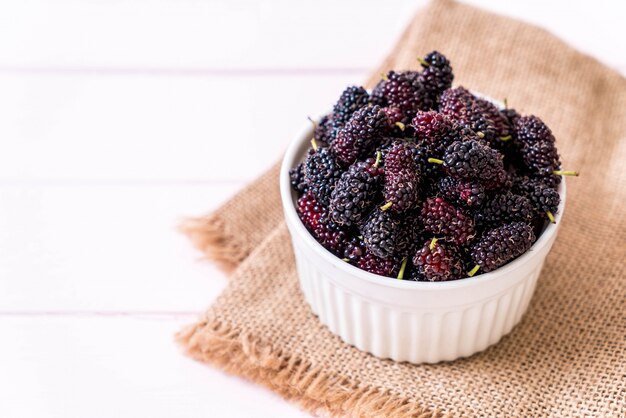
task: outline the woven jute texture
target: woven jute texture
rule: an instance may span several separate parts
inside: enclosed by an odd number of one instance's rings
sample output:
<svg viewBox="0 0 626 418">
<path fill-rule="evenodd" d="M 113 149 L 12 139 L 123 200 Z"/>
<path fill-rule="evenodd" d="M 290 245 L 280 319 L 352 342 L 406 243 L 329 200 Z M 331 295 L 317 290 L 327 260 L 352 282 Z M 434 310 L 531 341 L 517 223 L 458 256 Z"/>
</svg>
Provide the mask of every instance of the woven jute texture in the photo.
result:
<svg viewBox="0 0 626 418">
<path fill-rule="evenodd" d="M 278 172 L 276 166 L 216 212 L 204 218 L 191 220 L 182 227 L 203 252 L 233 274 L 225 291 L 199 321 L 180 332 L 177 338 L 189 355 L 266 386 L 312 412 L 343 416 L 497 416 L 518 417 L 541 416 L 626 416 L 626 166 L 626 82 L 622 77 L 538 28 L 449 1 L 437 1 L 418 13 L 386 60 L 367 83 L 371 88 L 384 70 L 416 68 L 416 57 L 436 48 L 452 59 L 456 83 L 496 98 L 508 97 L 509 103 L 523 113 L 538 114 L 554 131 L 565 168 L 580 170 L 581 177 L 569 180 L 567 207 L 560 234 L 541 275 L 531 306 L 520 324 L 497 345 L 467 359 L 433 365 L 414 365 L 378 359 L 343 343 L 314 317 L 299 291 L 289 236 L 282 220 L 278 190 Z"/>
</svg>

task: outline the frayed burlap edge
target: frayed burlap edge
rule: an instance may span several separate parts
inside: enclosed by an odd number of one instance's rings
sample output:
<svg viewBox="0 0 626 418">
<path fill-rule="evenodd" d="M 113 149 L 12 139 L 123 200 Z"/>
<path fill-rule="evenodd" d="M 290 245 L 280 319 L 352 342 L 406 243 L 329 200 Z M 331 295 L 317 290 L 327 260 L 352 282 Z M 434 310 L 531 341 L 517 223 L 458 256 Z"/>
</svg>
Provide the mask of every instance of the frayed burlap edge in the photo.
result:
<svg viewBox="0 0 626 418">
<path fill-rule="evenodd" d="M 186 327 L 176 335 L 176 340 L 189 356 L 197 360 L 215 365 L 227 372 L 243 377 L 266 387 L 314 414 L 328 413 L 334 416 L 373 417 L 402 417 L 441 418 L 449 416 L 439 411 L 427 409 L 408 398 L 401 398 L 389 391 L 383 391 L 379 388 L 367 386 L 325 373 L 322 367 L 314 367 L 310 364 L 299 359 L 285 356 L 257 338 L 243 334 L 216 320 L 205 317 L 196 324 Z"/>
<path fill-rule="evenodd" d="M 250 221 L 248 212 L 240 210 L 244 207 L 266 207 L 275 206 L 276 202 L 280 202 L 280 192 L 277 180 L 280 169 L 280 163 L 274 163 L 257 179 L 246 186 L 237 194 L 211 213 L 207 215 L 185 219 L 179 225 L 179 231 L 188 236 L 192 243 L 207 258 L 213 261 L 229 276 L 236 268 L 283 220 L 282 210 L 260 211 L 255 214 L 254 222 Z"/>
<path fill-rule="evenodd" d="M 236 239 L 231 235 L 227 233 L 224 220 L 216 213 L 204 217 L 190 218 L 183 220 L 180 224 L 178 229 L 190 239 L 195 247 L 206 257 L 212 261 L 227 274 L 231 273 L 247 255 L 247 251 L 238 245 Z"/>
</svg>

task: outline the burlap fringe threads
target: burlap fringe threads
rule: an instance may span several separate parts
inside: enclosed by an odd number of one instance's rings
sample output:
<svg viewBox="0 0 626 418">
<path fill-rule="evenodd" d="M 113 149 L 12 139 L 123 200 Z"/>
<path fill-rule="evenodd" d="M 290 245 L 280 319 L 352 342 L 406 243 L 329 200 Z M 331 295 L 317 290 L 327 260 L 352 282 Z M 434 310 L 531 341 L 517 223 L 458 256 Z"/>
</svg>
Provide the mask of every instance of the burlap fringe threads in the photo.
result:
<svg viewBox="0 0 626 418">
<path fill-rule="evenodd" d="M 240 263 L 247 255 L 246 251 L 236 244 L 237 240 L 226 232 L 225 224 L 220 218 L 210 215 L 211 216 L 186 219 L 180 224 L 178 229 L 189 238 L 197 249 L 209 259 L 217 264 L 225 273 L 230 274 Z"/>
<path fill-rule="evenodd" d="M 440 412 L 426 409 L 410 399 L 400 399 L 389 391 L 382 392 L 378 389 L 362 385 L 324 373 L 321 367 L 315 367 L 298 359 L 283 356 L 281 352 L 277 352 L 270 346 L 232 329 L 216 320 L 206 318 L 198 323 L 187 327 L 177 334 L 177 341 L 192 358 L 218 366 L 227 372 L 244 377 L 265 386 L 291 401 L 295 401 L 306 410 L 323 412 L 330 411 L 333 416 L 348 416 L 442 418 L 447 416 Z"/>
</svg>

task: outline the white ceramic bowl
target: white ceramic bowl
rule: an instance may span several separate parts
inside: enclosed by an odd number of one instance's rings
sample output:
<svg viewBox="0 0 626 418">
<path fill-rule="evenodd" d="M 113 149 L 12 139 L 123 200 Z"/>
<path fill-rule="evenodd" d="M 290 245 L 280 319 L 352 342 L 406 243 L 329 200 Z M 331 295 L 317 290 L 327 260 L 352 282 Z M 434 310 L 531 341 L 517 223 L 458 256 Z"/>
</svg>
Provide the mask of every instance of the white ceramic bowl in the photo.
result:
<svg viewBox="0 0 626 418">
<path fill-rule="evenodd" d="M 561 201 L 555 224 L 549 224 L 528 252 L 506 265 L 494 271 L 469 278 L 445 282 L 417 282 L 383 277 L 359 269 L 339 259 L 320 245 L 310 234 L 299 218 L 295 208 L 296 195 L 290 188 L 289 170 L 303 159 L 313 131 L 308 124 L 290 145 L 284 157 L 280 174 L 281 197 L 287 226 L 290 231 L 301 289 L 312 310 L 329 329 L 348 343 L 378 357 L 414 363 L 433 363 L 453 360 L 479 352 L 496 343 L 518 323 L 527 309 L 545 259 L 555 240 L 564 208 L 566 190 L 564 180 L 560 186 Z"/>
</svg>

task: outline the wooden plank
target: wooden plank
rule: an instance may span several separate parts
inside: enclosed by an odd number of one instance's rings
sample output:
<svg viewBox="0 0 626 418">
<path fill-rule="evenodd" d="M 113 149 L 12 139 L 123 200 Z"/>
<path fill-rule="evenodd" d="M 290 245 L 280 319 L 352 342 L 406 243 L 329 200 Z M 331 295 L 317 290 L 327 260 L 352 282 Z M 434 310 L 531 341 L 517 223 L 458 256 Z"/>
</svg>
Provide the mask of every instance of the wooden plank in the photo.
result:
<svg viewBox="0 0 626 418">
<path fill-rule="evenodd" d="M 238 183 L 227 185 L 122 186 L 89 185 L 0 187 L 0 276 L 0 313 L 81 312 L 202 312 L 226 285 L 226 277 L 209 262 L 199 260 L 200 255 L 176 229 L 178 222 L 187 216 L 204 214 L 221 203 L 242 185 Z"/>
<path fill-rule="evenodd" d="M 0 332 L 4 342 L 0 347 L 0 416 L 15 418 L 46 417 L 51 418 L 170 417 L 297 417 L 305 414 L 267 390 L 209 367 L 203 366 L 183 356 L 173 340 L 173 334 L 184 325 L 193 321 L 194 317 L 159 319 L 144 317 L 120 318 L 90 317 L 68 318 L 29 318 L 0 316 Z"/>
<path fill-rule="evenodd" d="M 426 0 L 414 2 L 391 0 L 382 5 L 376 2 L 351 0 L 339 2 L 328 0 L 291 2 L 286 0 L 187 1 L 86 2 L 78 0 L 65 0 L 52 3 L 45 0 L 27 0 L 0 3 L 0 68 L 80 68 L 141 70 L 184 69 L 270 69 L 295 68 L 366 69 L 374 67 L 393 44 L 415 11 L 426 4 Z M 521 2 L 503 2 L 495 0 L 464 0 L 477 6 L 545 27 L 576 47 L 617 68 L 626 67 L 626 51 L 622 48 L 624 3 L 612 0 L 580 2 L 532 0 Z"/>
<path fill-rule="evenodd" d="M 294 2 L 286 1 L 186 1 L 88 2 L 68 0 L 51 3 L 41 0 L 0 5 L 0 67 L 57 67 L 196 68 L 303 68 L 370 68 L 383 57 L 411 17 L 414 10 L 427 1 L 410 2 L 391 0 L 383 5 L 353 1 L 337 2 L 330 0 Z"/>
<path fill-rule="evenodd" d="M 250 180 L 276 162 L 291 139 L 307 121 L 307 115 L 315 116 L 328 110 L 345 87 L 351 83 L 360 83 L 364 76 L 344 75 L 253 77 L 163 77 L 120 76 L 104 77 L 84 76 L 0 75 L 0 180 L 29 180 L 46 181 L 76 179 L 109 180 Z"/>
</svg>

